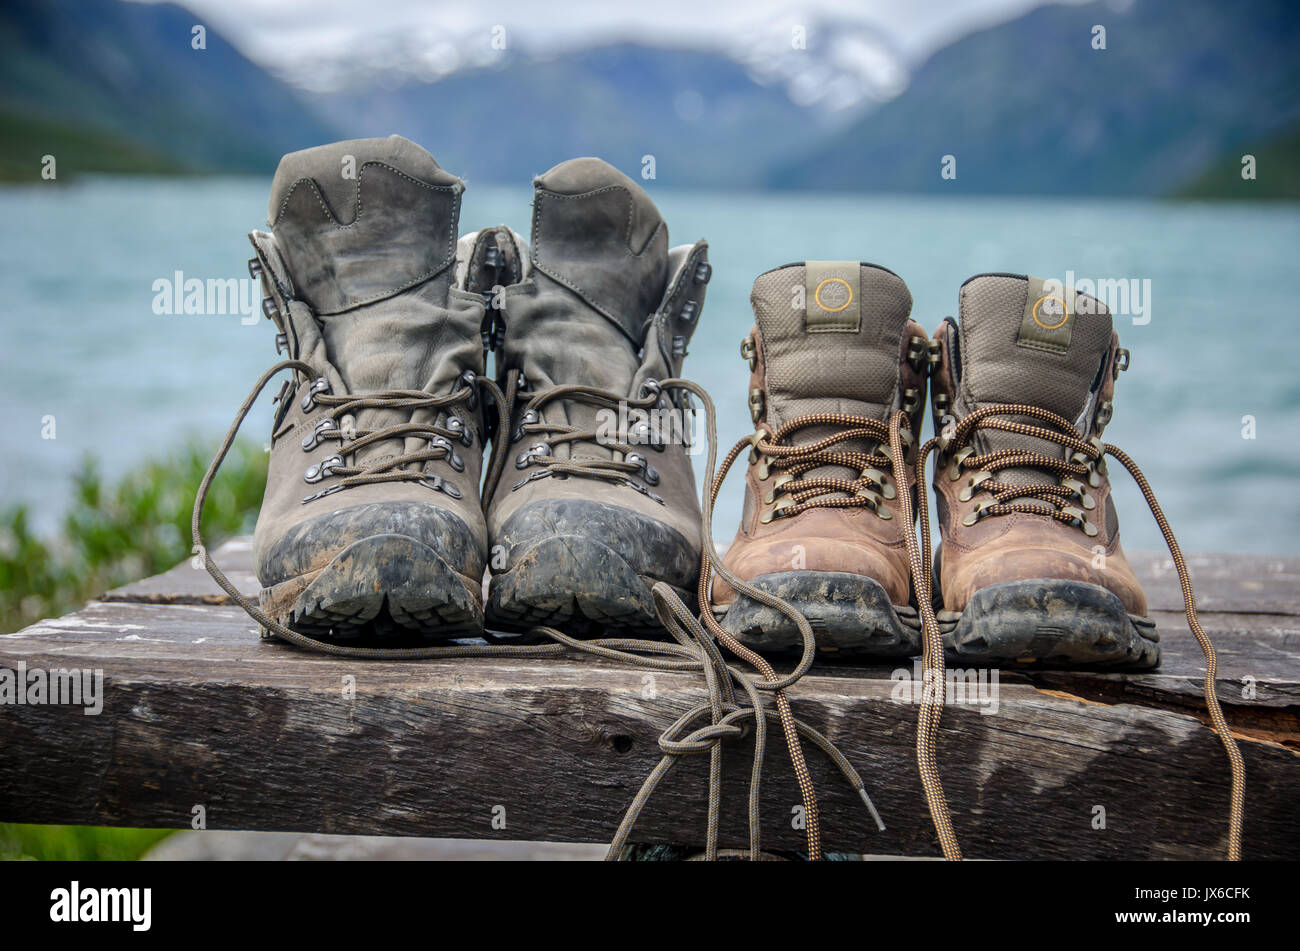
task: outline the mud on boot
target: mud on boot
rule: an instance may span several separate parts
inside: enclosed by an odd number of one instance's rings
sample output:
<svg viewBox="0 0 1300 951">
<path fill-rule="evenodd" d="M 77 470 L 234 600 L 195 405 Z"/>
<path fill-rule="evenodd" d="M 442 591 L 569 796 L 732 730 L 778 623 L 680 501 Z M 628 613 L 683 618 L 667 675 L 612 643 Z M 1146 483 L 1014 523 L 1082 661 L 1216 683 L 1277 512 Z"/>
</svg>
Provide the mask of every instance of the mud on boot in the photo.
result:
<svg viewBox="0 0 1300 951">
<path fill-rule="evenodd" d="M 909 319 L 912 298 L 901 278 L 884 268 L 857 262 L 807 262 L 783 266 L 757 277 L 751 297 L 756 323 L 741 349 L 750 366 L 749 403 L 756 431 L 751 441 L 742 521 L 723 563 L 736 578 L 787 601 L 809 620 L 821 652 L 885 657 L 910 656 L 920 651 L 920 625 L 912 600 L 905 525 L 897 500 L 899 492 L 915 492 L 916 472 L 910 454 L 899 479 L 891 458 L 888 420 L 901 409 L 908 415 L 903 442 L 914 447 L 924 409 L 928 341 L 921 327 Z M 733 589 L 719 576 L 712 585 L 713 610 L 725 629 L 746 645 L 761 651 L 798 651 L 803 643 L 794 621 L 779 611 Z"/>
<path fill-rule="evenodd" d="M 949 662 L 958 665 L 1082 667 L 1148 669 L 1159 665 L 1158 638 L 1140 586 L 1120 547 L 1119 526 L 1100 436 L 1111 417 L 1115 382 L 1129 360 L 1112 328 L 1111 316 L 1102 302 L 1053 282 L 1025 276 L 995 274 L 972 277 L 960 290 L 959 323 L 948 318 L 935 334 L 932 387 L 935 427 L 940 436 L 933 485 L 942 540 L 935 566 L 935 604 Z"/>
<path fill-rule="evenodd" d="M 310 637 L 350 642 L 441 639 L 482 632 L 481 583 L 486 562 L 486 529 L 479 502 L 485 403 L 477 379 L 484 371 L 483 297 L 458 285 L 456 231 L 463 185 L 419 146 L 397 136 L 337 143 L 284 156 L 272 184 L 268 231 L 250 235 L 256 252 L 249 271 L 260 276 L 267 298 L 263 308 L 278 330 L 277 348 L 288 351 L 295 377 L 282 386 L 276 401 L 267 487 L 254 538 L 262 607 L 274 620 Z M 349 159 L 357 171 L 353 179 L 339 173 Z"/>
<path fill-rule="evenodd" d="M 579 158 L 562 163 L 536 179 L 531 249 L 517 248 L 527 263 L 520 280 L 501 292 L 504 341 L 497 357 L 498 381 L 508 397 L 511 426 L 484 490 L 491 549 L 491 582 L 487 626 L 514 631 L 545 623 L 582 636 L 603 631 L 655 635 L 661 632 L 649 588 L 663 581 L 685 596 L 696 584 L 700 557 L 700 510 L 688 447 L 691 405 L 684 390 L 662 384 L 678 376 L 703 305 L 710 270 L 704 241 L 669 249 L 667 225 L 641 186 L 598 158 Z"/>
</svg>

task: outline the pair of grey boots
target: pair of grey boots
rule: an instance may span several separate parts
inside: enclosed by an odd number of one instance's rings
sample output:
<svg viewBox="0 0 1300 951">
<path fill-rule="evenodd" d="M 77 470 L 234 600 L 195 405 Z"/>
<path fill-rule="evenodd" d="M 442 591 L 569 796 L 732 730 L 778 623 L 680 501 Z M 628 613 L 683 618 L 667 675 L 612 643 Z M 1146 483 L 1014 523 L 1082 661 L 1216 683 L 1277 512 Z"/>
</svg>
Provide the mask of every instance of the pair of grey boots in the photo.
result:
<svg viewBox="0 0 1300 951">
<path fill-rule="evenodd" d="M 268 231 L 253 231 L 250 270 L 264 285 L 263 307 L 295 372 L 276 397 L 267 488 L 254 538 L 262 610 L 298 633 L 330 641 L 429 641 L 550 624 L 581 634 L 606 629 L 648 634 L 658 627 L 649 587 L 662 580 L 684 595 L 696 584 L 700 551 L 700 509 L 683 432 L 646 421 L 681 418 L 689 398 L 667 382 L 678 375 L 703 304 L 710 271 L 705 243 L 669 248 L 667 226 L 639 185 L 598 158 L 572 159 L 536 178 L 531 241 L 503 226 L 458 236 L 463 183 L 413 142 L 394 136 L 342 142 L 286 155 L 272 183 Z"/>
</svg>

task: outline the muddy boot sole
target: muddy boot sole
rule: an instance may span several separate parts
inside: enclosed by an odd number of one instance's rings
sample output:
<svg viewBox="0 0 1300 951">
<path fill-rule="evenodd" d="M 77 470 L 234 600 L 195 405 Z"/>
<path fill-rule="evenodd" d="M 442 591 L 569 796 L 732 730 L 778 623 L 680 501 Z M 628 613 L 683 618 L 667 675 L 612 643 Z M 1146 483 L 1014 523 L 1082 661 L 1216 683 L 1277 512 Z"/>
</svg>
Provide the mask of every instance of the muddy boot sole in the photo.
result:
<svg viewBox="0 0 1300 951">
<path fill-rule="evenodd" d="M 510 569 L 491 577 L 486 613 L 488 629 L 520 632 L 539 625 L 558 628 L 575 636 L 599 636 L 605 632 L 652 637 L 667 636 L 656 615 L 651 588 L 655 580 L 643 578 L 612 549 L 586 536 L 558 535 L 536 542 Z M 687 601 L 687 592 L 674 588 Z"/>
<path fill-rule="evenodd" d="M 483 611 L 459 575 L 433 549 L 406 535 L 386 534 L 360 539 L 338 554 L 323 570 L 261 590 L 261 609 L 281 623 L 306 636 L 339 643 L 429 641 L 480 635 L 483 629 Z"/>
<path fill-rule="evenodd" d="M 921 652 L 921 637 L 915 608 L 893 605 L 882 586 L 871 577 L 843 572 L 792 571 L 757 576 L 748 583 L 788 602 L 808 619 L 820 651 L 851 656 L 908 657 Z M 782 612 L 738 593 L 721 620 L 722 626 L 748 647 L 761 652 L 801 651 L 803 642 L 796 625 Z"/>
<path fill-rule="evenodd" d="M 1116 595 L 1105 588 L 1082 582 L 1058 579 L 1005 582 L 977 590 L 960 616 L 941 611 L 939 617 L 948 663 L 956 666 L 1153 669 L 1160 664 L 1157 628 L 1151 619 L 1129 615 Z"/>
</svg>

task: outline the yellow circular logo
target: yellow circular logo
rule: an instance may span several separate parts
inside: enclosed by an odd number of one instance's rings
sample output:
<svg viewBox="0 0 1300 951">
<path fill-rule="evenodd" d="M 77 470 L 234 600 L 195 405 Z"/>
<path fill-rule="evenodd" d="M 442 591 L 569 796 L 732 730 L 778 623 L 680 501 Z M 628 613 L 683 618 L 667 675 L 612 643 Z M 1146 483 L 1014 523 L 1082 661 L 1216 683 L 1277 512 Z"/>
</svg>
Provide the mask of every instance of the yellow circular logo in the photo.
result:
<svg viewBox="0 0 1300 951">
<path fill-rule="evenodd" d="M 853 302 L 853 292 L 849 283 L 841 278 L 831 277 L 821 281 L 817 287 L 814 295 L 816 303 L 824 311 L 832 313 L 842 311 L 848 307 Z"/>
<path fill-rule="evenodd" d="M 1045 295 L 1035 302 L 1031 315 L 1035 323 L 1044 330 L 1054 330 L 1062 328 L 1069 318 L 1068 306 L 1065 300 L 1061 297 L 1053 295 Z M 1043 310 L 1044 315 L 1050 319 L 1060 317 L 1055 323 L 1044 323 L 1039 315 L 1041 307 L 1045 301 L 1050 302 Z"/>
</svg>

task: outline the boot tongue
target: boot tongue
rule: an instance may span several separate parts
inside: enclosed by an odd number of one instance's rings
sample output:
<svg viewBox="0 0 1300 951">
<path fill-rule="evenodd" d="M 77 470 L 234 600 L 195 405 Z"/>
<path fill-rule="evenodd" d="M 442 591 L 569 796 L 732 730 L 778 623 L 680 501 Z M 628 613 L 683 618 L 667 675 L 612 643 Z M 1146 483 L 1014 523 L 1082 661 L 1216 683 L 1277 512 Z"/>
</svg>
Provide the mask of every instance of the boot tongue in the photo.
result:
<svg viewBox="0 0 1300 951">
<path fill-rule="evenodd" d="M 454 261 L 462 181 L 442 169 L 427 151 L 398 135 L 382 139 L 358 139 L 287 154 L 279 163 L 270 194 L 269 220 L 298 295 L 320 316 L 339 313 L 392 295 L 434 277 Z"/>
<path fill-rule="evenodd" d="M 531 390 L 553 385 L 576 384 L 607 389 L 623 397 L 629 393 L 641 360 L 638 354 L 647 320 L 660 306 L 668 278 L 668 235 L 666 225 L 647 193 L 635 182 L 599 158 L 578 158 L 559 164 L 535 180 L 530 279 L 536 291 L 507 298 L 506 364 L 523 370 Z M 572 400 L 550 403 L 545 410 L 548 421 L 563 417 L 569 425 L 584 429 L 597 427 L 597 409 Z M 585 443 L 579 452 L 590 455 L 596 448 Z M 568 452 L 561 445 L 556 455 Z"/>
<path fill-rule="evenodd" d="M 531 245 L 533 275 L 546 306 L 546 320 L 530 321 L 527 327 L 535 371 L 552 384 L 579 383 L 625 392 L 639 363 L 637 355 L 646 321 L 661 301 L 668 274 L 668 228 L 647 193 L 631 179 L 599 158 L 577 158 L 558 165 L 536 179 Z M 551 338 L 544 347 L 538 339 L 561 331 L 565 339 Z"/>
<path fill-rule="evenodd" d="M 967 281 L 960 290 L 960 346 L 958 356 L 961 374 L 956 405 L 959 416 L 988 405 L 1002 403 L 1027 404 L 1046 409 L 1074 422 L 1082 435 L 1088 431 L 1082 417 L 1091 407 L 1112 335 L 1112 317 L 1102 302 L 1053 281 L 1032 277 L 982 274 Z M 1051 442 L 990 430 L 981 430 L 979 448 L 986 451 L 1007 448 L 1031 449 L 1057 456 L 1064 455 L 1063 447 Z M 1037 470 L 1007 469 L 997 475 L 1003 482 L 1043 482 L 1045 474 Z M 1037 421 L 1022 417 L 1022 421 L 1041 426 Z"/>
<path fill-rule="evenodd" d="M 901 346 L 913 299 L 901 278 L 882 267 L 854 262 L 810 261 L 771 270 L 757 277 L 750 295 L 763 348 L 766 420 L 775 429 L 796 417 L 816 413 L 842 413 L 885 420 L 896 402 Z M 841 426 L 809 426 L 791 434 L 792 443 L 804 446 L 843 430 Z M 822 466 L 805 473 L 804 479 L 828 477 L 855 478 L 858 472 L 841 466 Z M 876 445 L 870 440 L 850 440 L 836 445 L 841 450 L 875 451 Z"/>
<path fill-rule="evenodd" d="M 898 385 L 902 338 L 913 299 L 901 278 L 882 267 L 854 262 L 809 262 L 781 267 L 758 276 L 750 296 L 762 342 L 765 370 L 767 420 L 775 428 L 795 417 L 813 413 L 844 413 L 885 419 L 894 403 Z"/>
<path fill-rule="evenodd" d="M 309 305 L 320 323 L 328 359 L 351 394 L 405 388 L 444 394 L 467 367 L 481 372 L 482 357 L 476 321 L 465 302 L 450 298 L 462 182 L 442 169 L 427 151 L 398 135 L 386 138 L 352 140 L 292 153 L 282 159 L 271 188 L 269 219 L 296 296 Z M 355 419 L 357 429 L 376 429 L 411 418 L 410 411 L 366 409 Z M 360 453 L 368 459 L 401 448 L 386 441 Z"/>
</svg>

